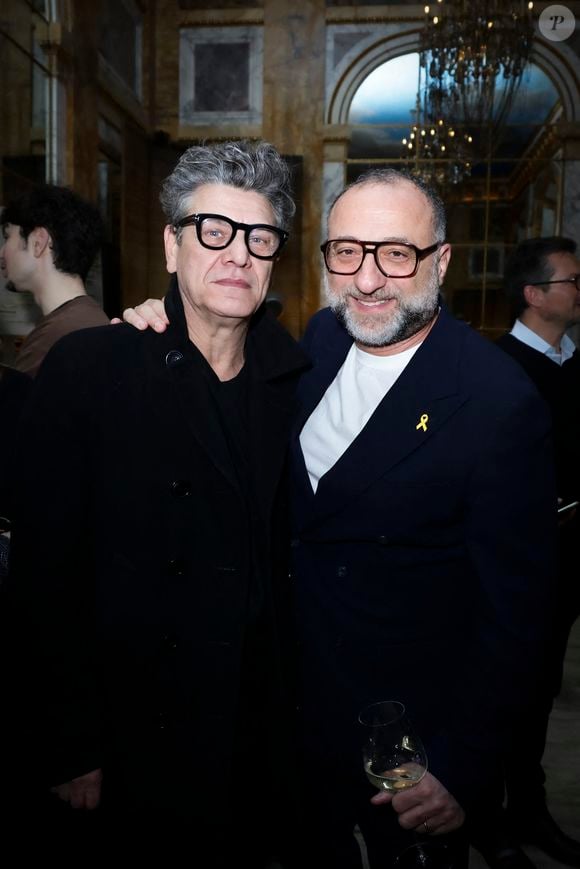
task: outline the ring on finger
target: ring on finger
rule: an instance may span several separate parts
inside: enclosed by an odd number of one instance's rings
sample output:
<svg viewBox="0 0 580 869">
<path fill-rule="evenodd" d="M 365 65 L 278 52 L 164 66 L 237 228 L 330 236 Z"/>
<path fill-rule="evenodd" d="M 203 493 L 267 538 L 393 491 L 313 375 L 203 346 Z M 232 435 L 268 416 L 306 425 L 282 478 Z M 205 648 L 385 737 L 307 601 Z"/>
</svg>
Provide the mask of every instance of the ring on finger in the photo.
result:
<svg viewBox="0 0 580 869">
<path fill-rule="evenodd" d="M 427 835 L 431 834 L 431 830 L 428 824 L 428 818 L 424 817 L 423 823 L 422 825 L 424 829 L 424 833 Z"/>
</svg>

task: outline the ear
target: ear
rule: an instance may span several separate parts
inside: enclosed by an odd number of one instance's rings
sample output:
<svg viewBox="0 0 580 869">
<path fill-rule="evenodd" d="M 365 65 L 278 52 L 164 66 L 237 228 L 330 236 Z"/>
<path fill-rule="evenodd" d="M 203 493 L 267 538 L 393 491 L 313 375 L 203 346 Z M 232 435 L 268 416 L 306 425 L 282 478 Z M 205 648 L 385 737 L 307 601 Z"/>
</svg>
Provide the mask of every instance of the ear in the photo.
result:
<svg viewBox="0 0 580 869">
<path fill-rule="evenodd" d="M 164 232 L 164 244 L 166 260 L 166 269 L 171 274 L 176 272 L 177 268 L 177 250 L 179 246 L 177 239 L 176 233 L 171 225 L 166 225 Z"/>
<path fill-rule="evenodd" d="M 541 286 L 525 285 L 523 289 L 523 295 L 528 307 L 536 309 L 542 307 L 546 294 Z"/>
<path fill-rule="evenodd" d="M 52 239 L 45 227 L 36 227 L 30 234 L 28 238 L 29 249 L 30 249 L 35 258 L 40 258 L 46 251 L 50 251 L 52 247 Z"/>
<path fill-rule="evenodd" d="M 439 283 L 442 284 L 451 258 L 451 245 L 446 243 L 439 248 L 438 271 Z"/>
</svg>

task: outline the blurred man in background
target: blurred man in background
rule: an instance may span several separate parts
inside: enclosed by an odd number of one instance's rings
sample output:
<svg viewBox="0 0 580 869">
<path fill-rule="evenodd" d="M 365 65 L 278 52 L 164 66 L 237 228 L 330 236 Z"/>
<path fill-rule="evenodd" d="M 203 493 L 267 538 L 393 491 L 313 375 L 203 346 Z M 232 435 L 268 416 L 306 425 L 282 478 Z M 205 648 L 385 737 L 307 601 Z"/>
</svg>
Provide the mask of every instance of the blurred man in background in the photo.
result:
<svg viewBox="0 0 580 869">
<path fill-rule="evenodd" d="M 0 216 L 3 238 L 0 254 L 0 268 L 7 282 L 6 288 L 19 292 L 31 291 L 44 316 L 24 340 L 15 363 L 17 369 L 34 377 L 47 353 L 60 337 L 79 329 L 107 324 L 109 320 L 96 301 L 87 295 L 85 281 L 103 241 L 103 224 L 97 209 L 68 188 L 46 185 L 28 191 L 8 204 Z"/>
</svg>

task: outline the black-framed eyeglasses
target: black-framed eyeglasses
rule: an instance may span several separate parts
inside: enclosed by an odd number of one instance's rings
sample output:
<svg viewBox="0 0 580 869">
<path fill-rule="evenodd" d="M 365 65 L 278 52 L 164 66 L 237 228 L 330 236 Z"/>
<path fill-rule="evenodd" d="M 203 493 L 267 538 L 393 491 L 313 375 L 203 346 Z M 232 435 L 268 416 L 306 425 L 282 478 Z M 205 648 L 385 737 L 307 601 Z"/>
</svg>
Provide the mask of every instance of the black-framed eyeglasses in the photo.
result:
<svg viewBox="0 0 580 869">
<path fill-rule="evenodd" d="M 571 283 L 575 284 L 576 290 L 580 291 L 580 273 L 568 278 L 551 280 L 546 281 L 534 282 L 529 283 L 530 286 L 541 286 L 550 284 L 561 283 Z"/>
<path fill-rule="evenodd" d="M 411 243 L 390 241 L 379 242 L 345 239 L 331 239 L 323 243 L 320 248 L 323 254 L 327 270 L 332 273 L 343 275 L 352 275 L 359 271 L 363 264 L 365 256 L 372 252 L 377 267 L 385 277 L 410 278 L 416 274 L 420 262 L 429 255 L 437 250 L 443 242 L 438 242 L 421 250 Z"/>
<path fill-rule="evenodd" d="M 191 225 L 195 225 L 198 240 L 202 246 L 208 249 L 218 250 L 225 249 L 233 240 L 238 231 L 243 231 L 246 245 L 250 254 L 258 259 L 269 260 L 274 259 L 280 251 L 288 238 L 288 233 L 281 229 L 267 224 L 248 224 L 237 222 L 223 215 L 206 213 L 188 215 L 173 225 L 174 230 Z"/>
</svg>

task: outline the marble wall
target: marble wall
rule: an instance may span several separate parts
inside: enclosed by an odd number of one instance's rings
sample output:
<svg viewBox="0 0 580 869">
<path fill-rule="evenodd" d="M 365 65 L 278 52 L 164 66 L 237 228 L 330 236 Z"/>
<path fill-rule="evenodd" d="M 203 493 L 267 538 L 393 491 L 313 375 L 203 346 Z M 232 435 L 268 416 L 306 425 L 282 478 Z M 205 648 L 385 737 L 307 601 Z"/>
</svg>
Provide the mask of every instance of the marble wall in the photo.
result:
<svg viewBox="0 0 580 869">
<path fill-rule="evenodd" d="M 561 231 L 562 235 L 573 238 L 580 245 L 580 159 L 566 161 L 565 165 L 563 191 L 564 191 L 562 212 Z"/>
<path fill-rule="evenodd" d="M 237 123 L 260 124 L 262 120 L 263 46 L 263 30 L 262 26 L 242 27 L 233 26 L 229 28 L 182 28 L 179 37 L 179 119 L 181 124 L 202 125 Z"/>
</svg>

